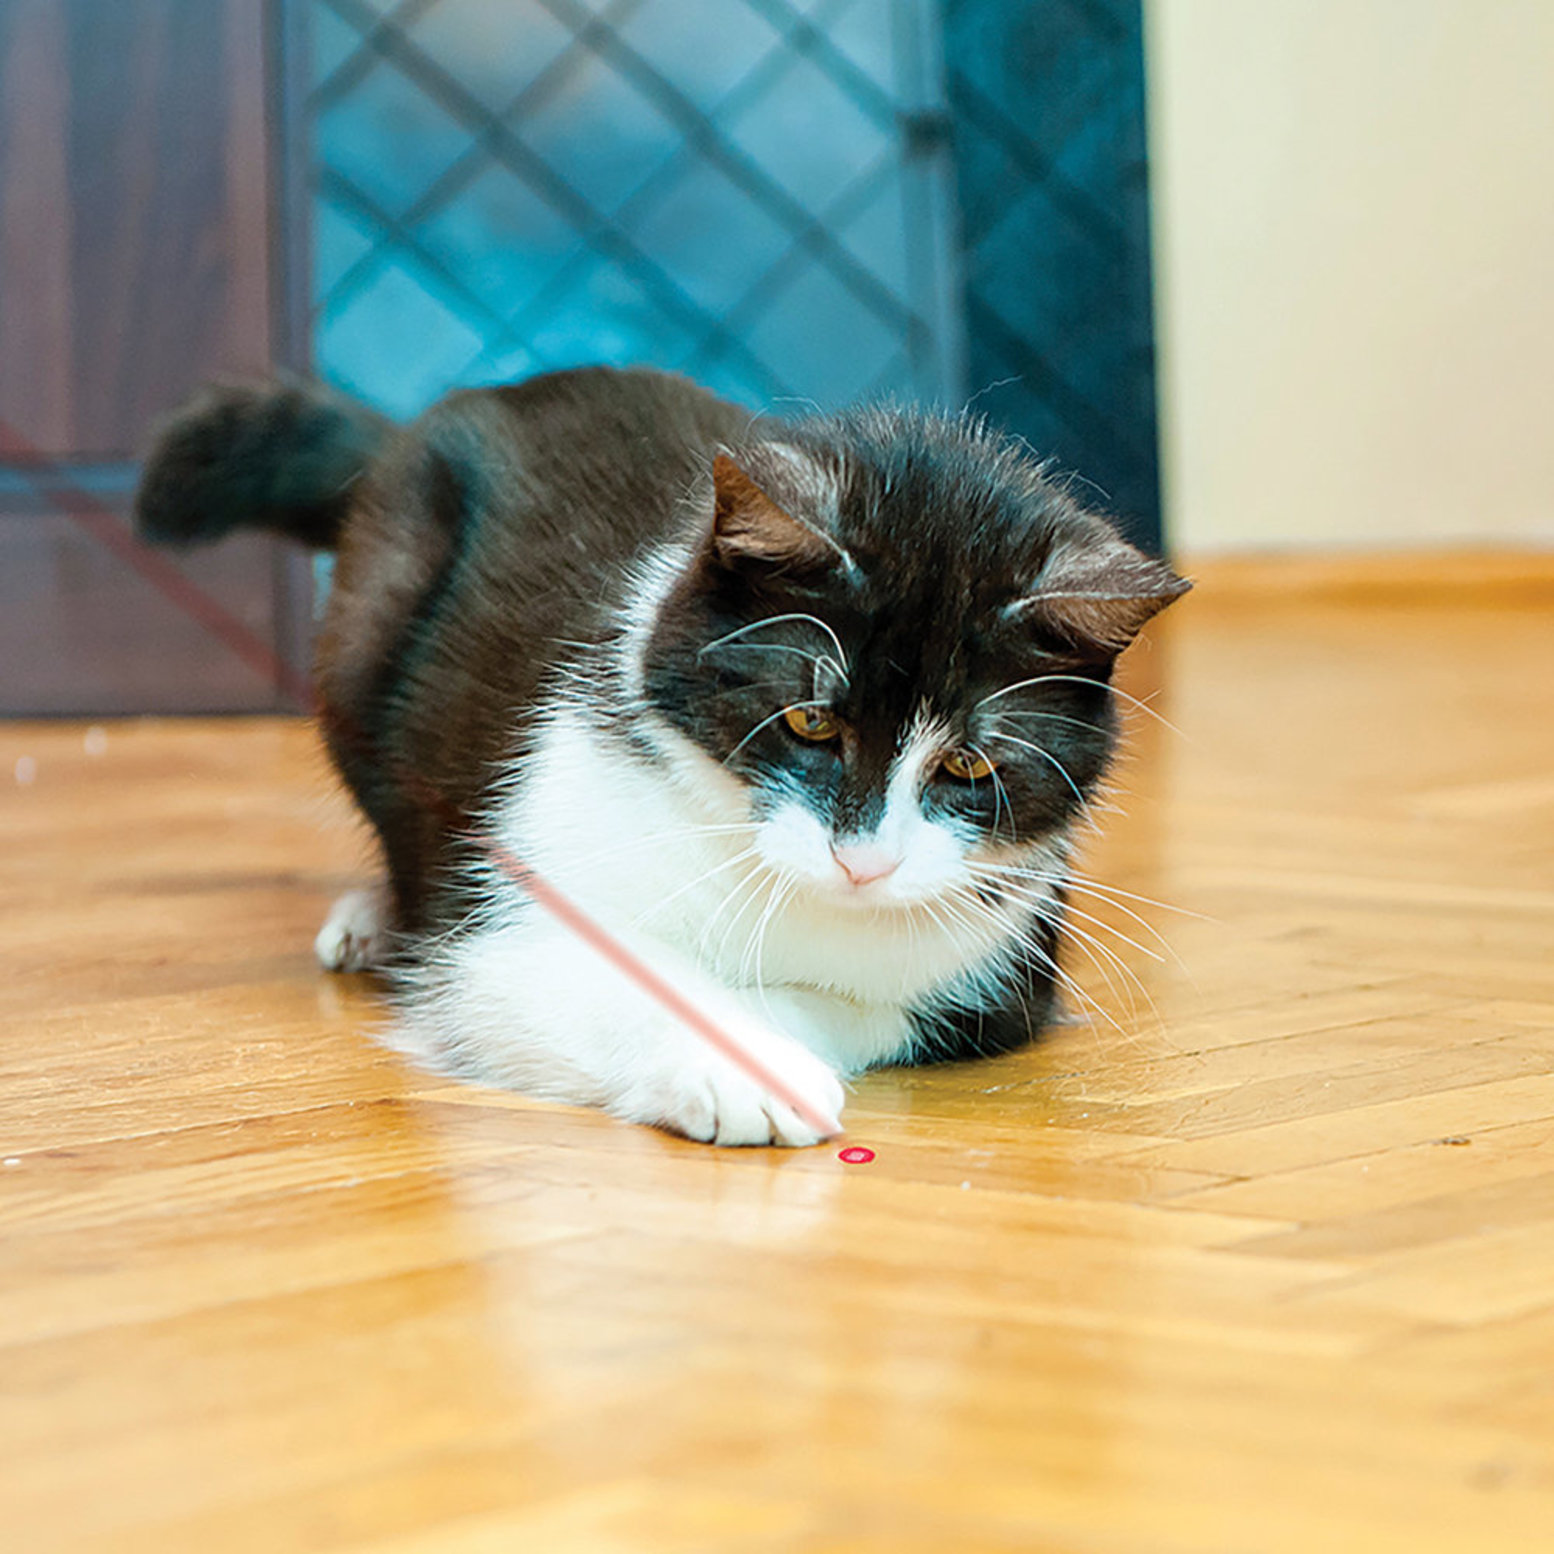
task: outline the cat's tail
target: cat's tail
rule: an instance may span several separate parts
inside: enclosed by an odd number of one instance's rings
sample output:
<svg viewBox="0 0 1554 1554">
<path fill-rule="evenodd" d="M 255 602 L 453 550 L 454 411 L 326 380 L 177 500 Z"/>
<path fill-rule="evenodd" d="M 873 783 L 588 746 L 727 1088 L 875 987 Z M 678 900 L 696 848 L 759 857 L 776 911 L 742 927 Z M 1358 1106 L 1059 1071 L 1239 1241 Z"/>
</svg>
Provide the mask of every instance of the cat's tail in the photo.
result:
<svg viewBox="0 0 1554 1554">
<path fill-rule="evenodd" d="M 334 547 L 350 504 L 353 488 L 390 431 L 390 423 L 371 410 L 318 386 L 293 381 L 219 386 L 205 390 L 164 424 L 145 466 L 135 501 L 135 528 L 144 540 L 179 547 L 207 543 L 243 527 L 268 530 L 323 550 Z"/>
</svg>

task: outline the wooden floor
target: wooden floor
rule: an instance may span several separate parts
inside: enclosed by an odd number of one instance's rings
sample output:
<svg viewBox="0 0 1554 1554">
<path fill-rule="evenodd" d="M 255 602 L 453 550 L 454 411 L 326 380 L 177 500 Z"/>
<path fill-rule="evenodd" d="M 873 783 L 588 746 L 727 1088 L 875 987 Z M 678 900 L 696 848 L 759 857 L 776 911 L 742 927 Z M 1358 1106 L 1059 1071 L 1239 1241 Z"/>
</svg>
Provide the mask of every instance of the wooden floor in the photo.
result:
<svg viewBox="0 0 1554 1554">
<path fill-rule="evenodd" d="M 375 1044 L 372 988 L 315 972 L 309 944 L 324 907 L 366 856 L 305 727 L 278 721 L 0 727 L 0 1545 L 18 1550 L 504 1554 L 966 1554 L 970 1551 L 1549 1551 L 1554 1527 L 1554 562 L 1214 568 L 1139 653 L 1130 681 L 1181 733 L 1142 717 L 1093 874 L 1199 916 L 1139 907 L 1173 952 L 1160 964 L 1113 937 L 1131 919 L 1086 903 L 1139 982 L 1072 958 L 1104 1015 L 994 1064 L 871 1076 L 852 1098 L 849 1139 L 876 1157 L 850 1166 L 837 1152 L 717 1152 L 600 1118 L 435 1081 Z"/>
</svg>

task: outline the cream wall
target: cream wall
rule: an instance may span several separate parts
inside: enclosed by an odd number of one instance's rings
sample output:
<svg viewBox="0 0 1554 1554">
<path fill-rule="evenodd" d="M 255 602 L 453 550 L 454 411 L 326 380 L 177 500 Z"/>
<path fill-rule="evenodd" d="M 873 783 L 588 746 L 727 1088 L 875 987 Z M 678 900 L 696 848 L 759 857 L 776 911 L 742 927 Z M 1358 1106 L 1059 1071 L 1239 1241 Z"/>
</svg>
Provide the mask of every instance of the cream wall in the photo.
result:
<svg viewBox="0 0 1554 1554">
<path fill-rule="evenodd" d="M 1182 554 L 1276 547 L 1375 547 L 1465 542 L 1554 542 L 1554 0 L 1146 0 L 1163 452 L 1169 538 Z"/>
</svg>

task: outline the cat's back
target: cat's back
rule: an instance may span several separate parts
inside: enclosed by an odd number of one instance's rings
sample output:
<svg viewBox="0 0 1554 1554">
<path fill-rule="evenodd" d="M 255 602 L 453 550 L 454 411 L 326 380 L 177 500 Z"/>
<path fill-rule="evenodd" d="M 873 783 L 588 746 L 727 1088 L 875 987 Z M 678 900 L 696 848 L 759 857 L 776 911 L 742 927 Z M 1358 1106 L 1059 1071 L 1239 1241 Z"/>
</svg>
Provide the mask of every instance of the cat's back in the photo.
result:
<svg viewBox="0 0 1554 1554">
<path fill-rule="evenodd" d="M 637 550 L 661 537 L 676 521 L 678 504 L 715 445 L 740 438 L 752 416 L 683 378 L 657 371 L 592 367 L 550 373 L 515 385 L 454 392 L 390 437 L 362 482 L 341 536 L 319 668 L 352 701 L 364 675 L 379 680 L 404 631 L 441 609 L 444 595 L 457 595 L 467 627 L 488 612 L 522 605 L 551 627 L 623 570 Z"/>
<path fill-rule="evenodd" d="M 498 407 L 506 419 L 505 433 L 513 452 L 536 483 L 553 481 L 572 486 L 580 479 L 603 489 L 640 489 L 683 480 L 698 456 L 715 443 L 736 441 L 748 432 L 752 413 L 675 374 L 644 368 L 585 367 L 549 373 L 515 384 L 453 393 L 427 414 L 425 435 L 435 442 L 446 429 L 485 407 Z"/>
<path fill-rule="evenodd" d="M 469 574 L 464 583 L 495 582 L 504 603 L 523 593 L 547 613 L 569 598 L 597 600 L 602 583 L 619 573 L 639 550 L 660 540 L 684 518 L 681 503 L 718 444 L 737 441 L 750 430 L 750 413 L 675 375 L 650 370 L 592 367 L 549 373 L 516 385 L 457 392 L 435 406 L 411 432 L 421 459 L 444 467 L 444 482 L 457 494 L 443 523 Z"/>
<path fill-rule="evenodd" d="M 633 560 L 686 524 L 685 498 L 708 469 L 714 448 L 748 433 L 752 415 L 676 375 L 641 369 L 584 368 L 548 374 L 517 385 L 457 393 L 430 412 L 420 433 L 429 457 L 445 466 L 459 495 L 448 517 L 447 624 L 471 653 L 490 640 L 520 645 L 536 665 L 548 659 L 547 642 L 591 637 L 626 588 Z"/>
<path fill-rule="evenodd" d="M 678 376 L 641 369 L 586 368 L 547 374 L 516 385 L 456 392 L 392 436 L 363 481 L 342 535 L 317 670 L 328 701 L 425 772 L 436 767 L 443 787 L 464 801 L 475 797 L 481 777 L 511 744 L 566 645 L 597 637 L 628 584 L 632 560 L 684 522 L 683 500 L 719 443 L 739 441 L 748 431 L 752 415 Z"/>
</svg>

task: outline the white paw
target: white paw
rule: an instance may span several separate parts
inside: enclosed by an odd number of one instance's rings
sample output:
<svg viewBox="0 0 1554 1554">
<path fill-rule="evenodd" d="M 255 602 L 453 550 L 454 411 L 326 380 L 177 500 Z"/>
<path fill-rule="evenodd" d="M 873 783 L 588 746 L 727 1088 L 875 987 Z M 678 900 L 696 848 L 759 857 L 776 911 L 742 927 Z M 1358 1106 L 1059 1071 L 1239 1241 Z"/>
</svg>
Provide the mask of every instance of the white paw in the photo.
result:
<svg viewBox="0 0 1554 1554">
<path fill-rule="evenodd" d="M 653 1124 L 696 1140 L 727 1146 L 812 1146 L 841 1131 L 840 1117 L 845 1097 L 838 1075 L 822 1060 L 792 1040 L 746 1020 L 736 1026 L 737 1033 L 812 1116 L 809 1121 L 712 1048 L 682 1052 L 678 1063 L 640 1079 L 612 1110 L 631 1120 Z"/>
<path fill-rule="evenodd" d="M 315 954 L 322 968 L 338 972 L 354 972 L 372 968 L 380 963 L 387 949 L 389 939 L 386 904 L 381 889 L 349 890 L 334 903 L 315 940 Z"/>
</svg>

